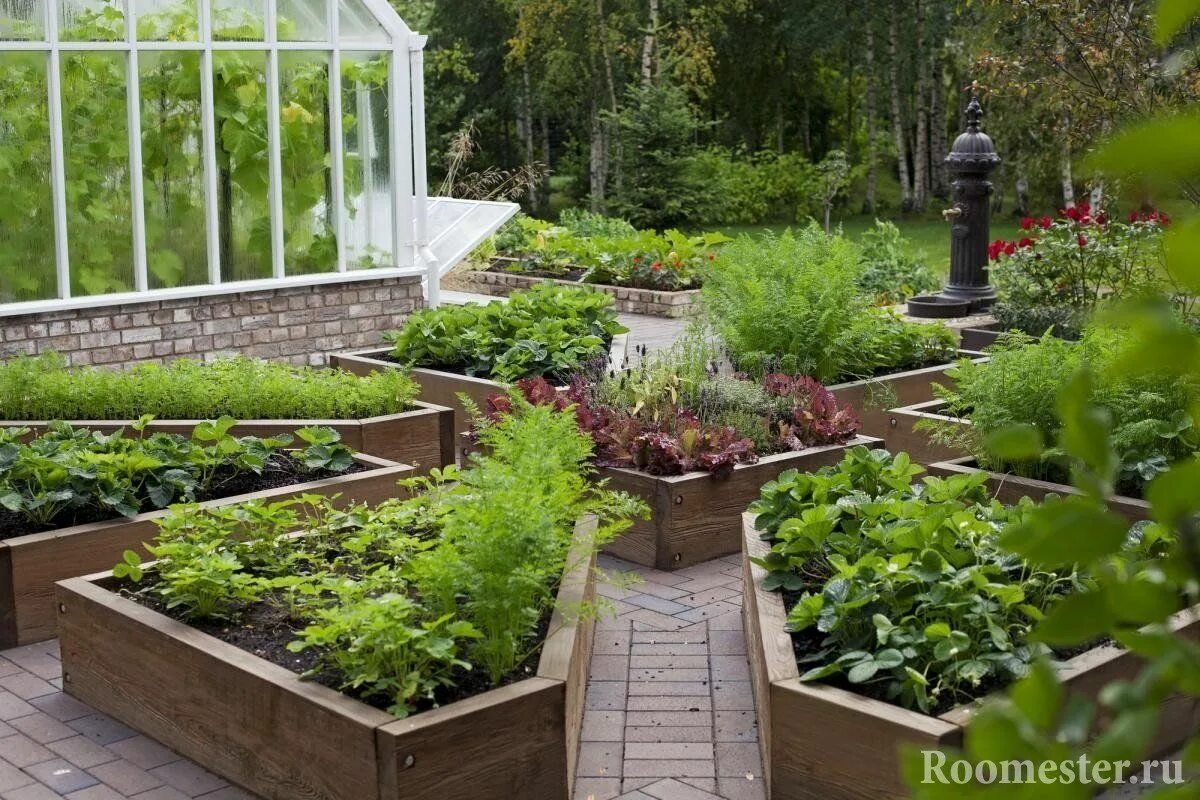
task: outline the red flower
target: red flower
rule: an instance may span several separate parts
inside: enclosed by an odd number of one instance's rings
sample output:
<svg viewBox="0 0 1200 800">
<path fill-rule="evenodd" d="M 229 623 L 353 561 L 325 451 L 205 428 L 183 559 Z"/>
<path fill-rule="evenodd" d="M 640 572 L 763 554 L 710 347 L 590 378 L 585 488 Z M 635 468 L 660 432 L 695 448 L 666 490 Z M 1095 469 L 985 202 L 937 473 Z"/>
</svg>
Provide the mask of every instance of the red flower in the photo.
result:
<svg viewBox="0 0 1200 800">
<path fill-rule="evenodd" d="M 1163 212 L 1159 212 L 1159 221 L 1163 226 L 1167 226 L 1171 224 L 1171 219 L 1167 213 Z"/>
<path fill-rule="evenodd" d="M 1001 240 L 995 240 L 988 245 L 988 255 L 990 260 L 997 261 L 1004 248 L 1004 242 Z"/>
<path fill-rule="evenodd" d="M 1018 242 L 1018 247 L 1022 248 L 1022 249 L 1026 248 L 1031 247 L 1036 243 L 1036 238 L 1024 237 Z"/>
<path fill-rule="evenodd" d="M 1004 248 L 1004 254 L 1010 256 L 1016 253 L 1017 248 L 1016 243 L 1012 242 L 1006 242 Z"/>
<path fill-rule="evenodd" d="M 638 264 L 642 262 L 642 258 L 639 256 L 635 256 L 632 261 L 636 264 Z"/>
<path fill-rule="evenodd" d="M 1026 216 L 1021 218 L 1020 223 L 1020 229 L 1028 231 L 1033 227 L 1035 221 L 1032 217 Z"/>
<path fill-rule="evenodd" d="M 1043 229 L 1048 229 L 1053 225 L 1053 220 L 1048 216 L 1043 216 L 1040 220 L 1040 227 Z"/>
<path fill-rule="evenodd" d="M 715 260 L 715 253 L 709 253 L 707 258 L 711 261 Z"/>
<path fill-rule="evenodd" d="M 1079 235 L 1077 241 L 1080 248 L 1086 247 L 1088 239 L 1083 235 Z"/>
<path fill-rule="evenodd" d="M 1070 220 L 1075 221 L 1079 221 L 1083 215 L 1078 208 L 1074 207 L 1066 209 L 1066 215 Z"/>
<path fill-rule="evenodd" d="M 657 272 L 661 270 L 662 266 L 661 262 L 654 262 L 651 267 L 653 271 Z"/>
<path fill-rule="evenodd" d="M 1104 212 L 1100 212 L 1095 218 L 1095 222 L 1102 226 L 1106 226 L 1109 220 L 1107 214 Z"/>
<path fill-rule="evenodd" d="M 1139 219 L 1139 214 L 1136 210 L 1129 212 L 1128 218 L 1128 223 L 1136 223 Z"/>
</svg>

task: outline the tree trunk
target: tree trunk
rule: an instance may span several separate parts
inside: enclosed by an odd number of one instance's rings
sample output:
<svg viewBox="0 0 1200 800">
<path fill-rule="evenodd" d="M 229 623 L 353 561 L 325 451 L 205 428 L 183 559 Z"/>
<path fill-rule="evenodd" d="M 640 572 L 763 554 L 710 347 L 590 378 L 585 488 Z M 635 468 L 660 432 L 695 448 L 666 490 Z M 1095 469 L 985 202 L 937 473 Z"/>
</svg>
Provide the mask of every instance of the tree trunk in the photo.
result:
<svg viewBox="0 0 1200 800">
<path fill-rule="evenodd" d="M 802 110 L 802 122 L 803 144 L 805 157 L 811 160 L 813 159 L 813 153 L 811 135 L 810 98 L 805 94 Z"/>
<path fill-rule="evenodd" d="M 946 89 L 944 60 L 938 55 L 935 61 L 929 104 L 930 112 L 930 145 L 931 183 L 933 195 L 942 199 L 949 197 L 949 187 L 947 175 L 943 160 L 948 153 L 947 132 L 948 124 L 945 101 Z"/>
<path fill-rule="evenodd" d="M 607 163 L 607 138 L 605 134 L 605 128 L 598 105 L 593 101 L 590 117 L 590 207 L 593 212 L 599 213 L 603 211 L 606 193 Z"/>
<path fill-rule="evenodd" d="M 862 208 L 862 214 L 875 214 L 875 209 L 878 177 L 876 136 L 877 132 L 876 107 L 877 101 L 875 79 L 875 46 L 874 25 L 870 0 L 864 1 L 865 48 L 864 52 L 865 62 L 865 109 L 867 132 L 867 165 L 865 193 Z"/>
<path fill-rule="evenodd" d="M 1019 172 L 1015 183 L 1016 197 L 1016 209 L 1018 214 L 1023 217 L 1030 216 L 1029 195 L 1029 185 L 1027 177 L 1023 172 Z"/>
<path fill-rule="evenodd" d="M 543 113 L 540 119 L 541 144 L 542 150 L 542 162 L 546 168 L 546 178 L 540 182 L 538 200 L 539 212 L 543 215 L 549 212 L 550 208 L 551 189 L 549 180 L 549 176 L 553 174 L 553 167 L 550 126 L 549 118 Z"/>
<path fill-rule="evenodd" d="M 534 122 L 533 118 L 531 80 L 528 63 L 524 62 L 522 66 L 522 94 L 521 94 L 519 115 L 517 123 L 518 131 L 524 146 L 524 160 L 527 165 L 532 165 L 535 159 Z"/>
<path fill-rule="evenodd" d="M 908 163 L 908 154 L 901 101 L 898 43 L 899 37 L 896 5 L 893 0 L 891 11 L 889 29 L 889 75 L 892 125 L 898 160 L 898 172 L 903 210 L 910 210 L 912 206 L 912 186 L 909 178 Z"/>
<path fill-rule="evenodd" d="M 1061 179 L 1064 207 L 1069 209 L 1075 207 L 1075 197 L 1073 183 L 1072 154 L 1069 141 L 1064 137 L 1061 165 Z M 1068 115 L 1066 130 L 1070 128 Z"/>
<path fill-rule="evenodd" d="M 853 164 L 855 155 L 854 146 L 854 124 L 853 117 L 856 98 L 853 89 L 856 47 L 854 47 L 853 16 L 853 5 L 847 2 L 846 7 L 846 76 L 845 111 L 846 115 L 845 126 L 845 150 L 848 160 Z"/>
<path fill-rule="evenodd" d="M 649 25 L 644 36 L 642 49 L 641 68 L 643 85 L 650 86 L 653 82 L 655 74 L 654 67 L 654 59 L 656 44 L 656 34 L 659 22 L 659 0 L 648 0 L 649 20 Z"/>
<path fill-rule="evenodd" d="M 1102 174 L 1097 173 L 1094 179 L 1090 194 L 1089 201 L 1093 215 L 1099 214 L 1103 209 L 1103 205 L 1105 197 L 1105 182 Z"/>
<path fill-rule="evenodd" d="M 619 111 L 612 59 L 608 44 L 607 18 L 603 0 L 595 0 L 594 8 L 595 12 L 596 39 L 599 43 L 602 67 L 603 88 L 607 90 L 610 111 L 614 117 Z M 607 184 L 610 160 L 616 162 L 615 182 L 618 192 L 623 184 L 622 165 L 622 136 L 610 136 L 607 125 L 597 109 L 592 132 L 593 147 L 597 145 L 597 140 L 603 144 L 604 151 L 601 160 L 601 184 Z M 617 151 L 614 155 L 609 148 L 615 145 Z"/>
<path fill-rule="evenodd" d="M 916 7 L 917 54 L 916 59 L 916 131 L 915 136 L 913 188 L 913 211 L 924 212 L 928 206 L 929 186 L 929 116 L 927 104 L 930 65 L 928 56 L 927 31 L 927 13 L 925 0 L 917 0 Z"/>
</svg>

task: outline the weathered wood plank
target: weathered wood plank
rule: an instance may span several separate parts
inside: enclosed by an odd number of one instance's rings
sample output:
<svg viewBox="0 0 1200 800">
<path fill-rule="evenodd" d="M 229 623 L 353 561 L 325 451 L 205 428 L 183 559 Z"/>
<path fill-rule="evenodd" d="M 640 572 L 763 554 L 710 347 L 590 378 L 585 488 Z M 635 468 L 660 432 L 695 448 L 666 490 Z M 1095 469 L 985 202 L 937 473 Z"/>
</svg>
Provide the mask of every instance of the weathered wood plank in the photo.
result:
<svg viewBox="0 0 1200 800">
<path fill-rule="evenodd" d="M 846 449 L 858 445 L 877 447 L 883 443 L 877 439 L 860 436 L 844 444 L 815 447 L 802 451 L 766 456 L 754 464 L 738 465 L 728 478 L 717 478 L 707 473 L 695 472 L 680 476 L 657 477 L 636 470 L 620 468 L 600 468 L 599 477 L 609 480 L 610 488 L 626 491 L 641 498 L 652 507 L 651 520 L 638 520 L 630 531 L 605 548 L 606 552 L 642 565 L 665 570 L 679 569 L 739 551 L 741 547 L 741 517 L 750 503 L 757 499 L 762 486 L 789 469 L 811 470 L 841 461 Z"/>
</svg>

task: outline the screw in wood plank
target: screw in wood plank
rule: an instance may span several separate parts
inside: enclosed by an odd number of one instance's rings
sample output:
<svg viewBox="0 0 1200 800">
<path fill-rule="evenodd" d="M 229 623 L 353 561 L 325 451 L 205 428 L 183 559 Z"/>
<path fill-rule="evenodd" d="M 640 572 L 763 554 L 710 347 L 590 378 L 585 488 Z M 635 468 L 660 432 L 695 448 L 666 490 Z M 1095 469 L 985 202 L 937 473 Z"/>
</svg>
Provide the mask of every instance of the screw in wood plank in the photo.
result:
<svg viewBox="0 0 1200 800">
<path fill-rule="evenodd" d="M 410 754 L 405 757 L 404 762 L 404 768 L 412 768 L 415 764 L 415 755 Z"/>
<path fill-rule="evenodd" d="M 677 506 L 683 503 L 683 498 L 681 494 L 680 496 L 676 496 L 674 502 Z"/>
</svg>

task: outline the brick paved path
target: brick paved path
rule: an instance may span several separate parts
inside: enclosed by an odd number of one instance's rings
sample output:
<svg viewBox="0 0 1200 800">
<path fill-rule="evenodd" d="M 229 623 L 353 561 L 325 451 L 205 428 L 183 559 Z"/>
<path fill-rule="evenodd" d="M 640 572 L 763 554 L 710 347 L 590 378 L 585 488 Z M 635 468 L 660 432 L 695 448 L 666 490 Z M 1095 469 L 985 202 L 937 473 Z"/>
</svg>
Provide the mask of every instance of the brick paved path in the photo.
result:
<svg viewBox="0 0 1200 800">
<path fill-rule="evenodd" d="M 741 616 L 741 556 L 730 556 L 671 573 L 643 568 L 608 557 L 601 558 L 602 567 L 612 572 L 634 572 L 644 580 L 624 588 L 605 584 L 598 589 L 613 605 L 618 616 L 597 623 L 574 800 L 714 800 L 764 800 L 764 787 Z"/>
</svg>

